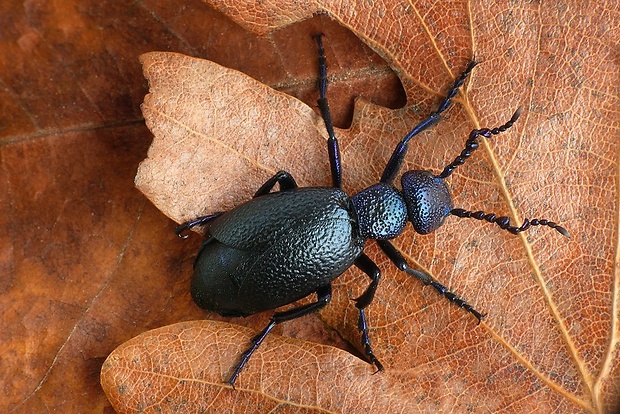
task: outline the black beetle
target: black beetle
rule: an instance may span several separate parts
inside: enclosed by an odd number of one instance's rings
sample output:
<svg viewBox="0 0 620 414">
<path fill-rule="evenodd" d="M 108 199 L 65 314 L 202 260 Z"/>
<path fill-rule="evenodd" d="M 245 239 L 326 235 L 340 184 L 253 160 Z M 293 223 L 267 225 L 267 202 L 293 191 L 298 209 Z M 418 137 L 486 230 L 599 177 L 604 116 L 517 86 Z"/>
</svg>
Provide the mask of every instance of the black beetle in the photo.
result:
<svg viewBox="0 0 620 414">
<path fill-rule="evenodd" d="M 245 316 L 282 306 L 315 293 L 318 301 L 282 312 L 276 312 L 267 327 L 252 339 L 250 348 L 244 352 L 228 382 L 232 387 L 249 358 L 276 324 L 302 316 L 326 306 L 331 298 L 331 282 L 354 264 L 371 278 L 370 286 L 355 300 L 359 313 L 359 327 L 366 356 L 380 371 L 384 368 L 372 352 L 364 309 L 372 302 L 381 275 L 378 267 L 363 251 L 366 239 L 375 239 L 382 250 L 399 269 L 434 287 L 440 294 L 472 314 L 480 321 L 484 315 L 425 272 L 411 269 L 401 254 L 389 241 L 402 233 L 408 219 L 417 233 L 426 234 L 436 230 L 449 214 L 461 217 L 470 217 L 494 223 L 514 234 L 524 231 L 531 225 L 544 225 L 555 229 L 567 237 L 569 232 L 551 221 L 540 219 L 525 220 L 520 227 L 512 226 L 508 217 L 453 208 L 452 198 L 444 180 L 477 149 L 479 136 L 489 138 L 510 128 L 520 115 L 520 109 L 502 126 L 491 129 L 485 128 L 472 131 L 461 154 L 437 176 L 427 171 L 414 170 L 404 173 L 401 179 L 402 190 L 395 189 L 393 182 L 405 157 L 410 139 L 439 121 L 477 62 L 472 61 L 454 83 L 437 109 L 417 125 L 399 142 L 385 168 L 379 182 L 350 197 L 341 190 L 341 166 L 338 142 L 335 136 L 326 95 L 327 83 L 327 70 L 321 35 L 316 35 L 319 57 L 318 104 L 329 136 L 327 140 L 333 187 L 299 188 L 290 173 L 281 171 L 265 182 L 251 200 L 227 212 L 217 213 L 186 222 L 177 228 L 177 234 L 183 237 L 183 232 L 197 225 L 208 225 L 208 234 L 196 258 L 191 286 L 192 297 L 200 307 L 227 316 Z M 270 192 L 278 182 L 280 191 Z"/>
</svg>

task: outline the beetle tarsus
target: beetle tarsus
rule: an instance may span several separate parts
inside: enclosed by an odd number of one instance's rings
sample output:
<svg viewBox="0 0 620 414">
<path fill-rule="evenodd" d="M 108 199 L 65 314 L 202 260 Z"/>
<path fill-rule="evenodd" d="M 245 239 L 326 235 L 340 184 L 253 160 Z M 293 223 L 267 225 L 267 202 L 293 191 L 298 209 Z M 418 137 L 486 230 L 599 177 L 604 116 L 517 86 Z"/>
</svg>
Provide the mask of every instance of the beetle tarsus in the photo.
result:
<svg viewBox="0 0 620 414">
<path fill-rule="evenodd" d="M 335 134 L 334 128 L 328 101 L 326 94 L 329 81 L 327 77 L 327 69 L 325 53 L 322 42 L 322 33 L 313 36 L 317 42 L 318 52 L 318 61 L 319 77 L 317 82 L 319 93 L 319 98 L 317 101 L 328 135 L 327 146 L 328 144 L 328 153 L 330 164 L 330 168 L 332 179 L 332 186 L 336 188 L 341 188 L 342 184 L 342 176 L 339 144 Z"/>
<path fill-rule="evenodd" d="M 358 329 L 362 332 L 362 345 L 364 349 L 365 354 L 369 361 L 377 368 L 377 372 L 385 370 L 383 366 L 376 357 L 372 349 L 368 332 L 368 326 L 367 321 L 365 315 L 364 309 L 359 309 Z"/>
<path fill-rule="evenodd" d="M 426 118 L 417 124 L 397 145 L 384 169 L 380 182 L 389 184 L 393 182 L 400 169 L 408 148 L 408 143 L 412 138 L 436 124 L 442 119 L 441 114 L 447 110 L 452 104 L 452 100 L 456 95 L 473 69 L 478 63 L 473 59 L 466 68 L 454 82 L 448 91 L 445 98 L 440 103 L 438 109 L 434 111 Z"/>
<path fill-rule="evenodd" d="M 236 366 L 232 374 L 229 378 L 227 382 L 231 387 L 235 388 L 235 383 L 239 375 L 248 361 L 252 355 L 264 340 L 269 333 L 275 326 L 277 322 L 273 317 L 269 324 L 258 334 L 253 337 L 251 341 L 251 346 L 245 351 L 241 354 L 240 361 Z"/>
<path fill-rule="evenodd" d="M 197 226 L 203 226 L 218 217 L 225 213 L 223 212 L 220 212 L 209 215 L 199 217 L 193 220 L 188 221 L 176 227 L 175 232 L 180 238 L 185 239 L 189 236 L 185 232 L 190 229 Z"/>
<path fill-rule="evenodd" d="M 440 294 L 450 301 L 469 312 L 477 318 L 479 324 L 484 316 L 459 296 L 451 291 L 445 286 L 437 281 L 429 274 L 425 272 L 413 269 L 409 266 L 401 252 L 391 243 L 386 240 L 378 240 L 377 243 L 386 255 L 396 266 L 400 270 L 420 280 L 425 285 L 431 285 Z"/>
</svg>

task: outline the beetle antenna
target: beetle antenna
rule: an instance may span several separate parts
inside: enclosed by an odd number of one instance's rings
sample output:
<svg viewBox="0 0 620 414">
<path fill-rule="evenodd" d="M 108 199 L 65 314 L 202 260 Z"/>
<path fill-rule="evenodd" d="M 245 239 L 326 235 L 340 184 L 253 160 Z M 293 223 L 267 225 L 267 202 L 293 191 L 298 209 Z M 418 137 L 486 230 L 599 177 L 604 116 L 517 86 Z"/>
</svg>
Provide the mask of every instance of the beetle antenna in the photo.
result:
<svg viewBox="0 0 620 414">
<path fill-rule="evenodd" d="M 479 220 L 484 220 L 488 222 L 497 224 L 501 228 L 508 231 L 513 234 L 517 234 L 526 230 L 531 226 L 547 226 L 556 230 L 565 237 L 570 237 L 569 233 L 566 229 L 555 223 L 545 219 L 530 219 L 532 220 L 525 219 L 522 225 L 518 227 L 510 225 L 510 218 L 506 216 L 497 217 L 494 213 L 487 213 L 480 211 L 473 212 L 458 208 L 450 210 L 450 214 L 454 215 L 461 218 L 473 218 Z"/>
<path fill-rule="evenodd" d="M 466 140 L 465 148 L 455 160 L 444 168 L 443 172 L 438 176 L 443 179 L 444 179 L 451 175 L 456 168 L 464 163 L 479 146 L 478 137 L 482 136 L 486 138 L 491 138 L 492 135 L 497 135 L 509 129 L 516 121 L 519 117 L 522 109 L 523 108 L 519 107 L 508 122 L 501 126 L 492 129 L 486 128 L 472 130 L 467 141 Z"/>
</svg>

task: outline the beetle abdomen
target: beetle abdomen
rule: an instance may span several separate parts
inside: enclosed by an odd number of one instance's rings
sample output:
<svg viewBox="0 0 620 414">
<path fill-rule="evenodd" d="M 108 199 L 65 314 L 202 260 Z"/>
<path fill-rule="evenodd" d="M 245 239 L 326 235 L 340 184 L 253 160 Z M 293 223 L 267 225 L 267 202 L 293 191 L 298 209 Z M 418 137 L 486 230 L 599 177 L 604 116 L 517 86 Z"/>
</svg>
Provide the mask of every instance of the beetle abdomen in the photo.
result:
<svg viewBox="0 0 620 414">
<path fill-rule="evenodd" d="M 191 292 L 194 302 L 203 309 L 216 311 L 225 316 L 245 316 L 246 314 L 239 309 L 237 302 L 239 287 L 239 277 L 238 265 L 251 258 L 252 252 L 235 249 L 222 244 L 211 237 L 204 242 L 195 262 L 194 273 L 191 284 Z"/>
<path fill-rule="evenodd" d="M 349 197 L 342 191 L 332 188 L 303 188 L 285 192 L 273 193 L 250 200 L 213 221 L 209 230 L 211 237 L 204 245 L 197 259 L 192 290 L 195 301 L 201 307 L 228 315 L 246 315 L 284 305 L 311 294 L 344 272 L 362 252 L 364 243 L 351 219 Z"/>
</svg>

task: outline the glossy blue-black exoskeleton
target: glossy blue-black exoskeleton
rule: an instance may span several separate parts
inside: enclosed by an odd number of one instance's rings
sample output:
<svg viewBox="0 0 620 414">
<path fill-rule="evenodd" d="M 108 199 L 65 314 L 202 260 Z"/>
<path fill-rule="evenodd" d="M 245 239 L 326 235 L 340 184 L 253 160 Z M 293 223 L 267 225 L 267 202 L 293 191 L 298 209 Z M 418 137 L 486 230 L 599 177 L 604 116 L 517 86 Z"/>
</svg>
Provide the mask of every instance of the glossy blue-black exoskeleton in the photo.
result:
<svg viewBox="0 0 620 414">
<path fill-rule="evenodd" d="M 404 173 L 401 178 L 401 191 L 392 185 L 407 152 L 409 140 L 439 121 L 442 113 L 451 106 L 452 100 L 476 64 L 472 61 L 456 80 L 437 109 L 410 131 L 397 145 L 378 183 L 350 197 L 341 190 L 341 168 L 338 142 L 335 136 L 326 95 L 327 83 L 325 58 L 320 34 L 316 37 L 319 53 L 319 106 L 329 136 L 327 140 L 333 187 L 298 188 L 292 176 L 284 171 L 278 172 L 257 191 L 253 199 L 227 212 L 201 217 L 183 224 L 177 230 L 178 234 L 197 225 L 206 225 L 206 237 L 195 262 L 191 290 L 194 301 L 202 308 L 228 316 L 244 316 L 279 307 L 316 293 L 318 301 L 282 312 L 276 312 L 267 327 L 253 339 L 228 381 L 233 386 L 245 363 L 277 323 L 300 317 L 323 307 L 330 301 L 332 281 L 354 264 L 371 278 L 370 284 L 363 294 L 355 300 L 359 313 L 359 327 L 366 356 L 380 371 L 384 368 L 372 352 L 364 310 L 372 302 L 380 277 L 378 266 L 363 252 L 365 240 L 374 238 L 382 250 L 399 269 L 434 287 L 443 296 L 474 315 L 480 321 L 483 315 L 427 273 L 410 268 L 401 254 L 389 241 L 403 233 L 407 221 L 411 222 L 416 232 L 427 235 L 437 229 L 448 215 L 486 220 L 516 234 L 533 225 L 545 225 L 568 235 L 565 229 L 550 221 L 538 219 L 527 220 L 519 227 L 511 226 L 509 218 L 454 208 L 449 190 L 444 180 L 477 149 L 479 136 L 489 138 L 510 128 L 519 116 L 519 109 L 505 125 L 491 129 L 472 130 L 462 153 L 437 176 L 427 171 L 415 170 Z M 280 191 L 271 192 L 277 183 Z"/>
</svg>

